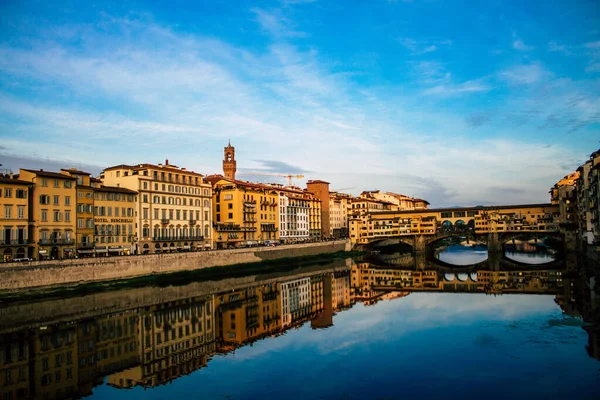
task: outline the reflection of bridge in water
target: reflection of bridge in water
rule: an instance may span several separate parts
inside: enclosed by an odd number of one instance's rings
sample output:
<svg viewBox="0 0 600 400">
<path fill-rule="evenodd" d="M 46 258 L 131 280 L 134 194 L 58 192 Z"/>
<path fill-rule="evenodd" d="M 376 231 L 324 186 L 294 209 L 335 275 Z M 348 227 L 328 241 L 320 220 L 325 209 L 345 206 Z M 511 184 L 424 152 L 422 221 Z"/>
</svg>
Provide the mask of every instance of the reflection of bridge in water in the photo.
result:
<svg viewBox="0 0 600 400">
<path fill-rule="evenodd" d="M 546 264 L 528 265 L 511 260 L 497 253 L 490 253 L 488 259 L 474 265 L 456 266 L 424 255 L 398 254 L 378 256 L 372 263 L 362 263 L 353 268 L 353 272 L 357 275 L 353 281 L 361 292 L 365 291 L 375 295 L 382 292 L 399 291 L 428 291 L 461 292 L 557 294 L 562 292 L 562 271 L 565 266 L 565 260 L 557 260 Z"/>
</svg>

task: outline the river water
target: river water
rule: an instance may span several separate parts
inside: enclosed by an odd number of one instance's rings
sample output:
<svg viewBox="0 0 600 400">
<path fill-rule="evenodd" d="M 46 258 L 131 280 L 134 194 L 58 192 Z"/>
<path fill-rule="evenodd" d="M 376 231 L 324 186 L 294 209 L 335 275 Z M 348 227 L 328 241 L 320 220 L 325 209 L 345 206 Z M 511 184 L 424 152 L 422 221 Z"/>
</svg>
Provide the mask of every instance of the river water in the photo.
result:
<svg viewBox="0 0 600 400">
<path fill-rule="evenodd" d="M 600 339 L 598 293 L 594 291 L 594 280 L 599 272 L 573 255 L 548 264 L 549 256 L 516 251 L 488 259 L 484 248 L 449 247 L 437 255 L 439 261 L 403 254 L 385 254 L 369 260 L 340 260 L 329 264 L 219 281 L 193 282 L 186 285 L 128 289 L 88 294 L 71 299 L 67 296 L 0 304 L 0 399 L 34 398 L 51 399 L 87 397 L 103 399 L 175 398 L 234 399 L 280 398 L 285 399 L 332 399 L 463 398 L 596 399 L 600 391 Z"/>
</svg>

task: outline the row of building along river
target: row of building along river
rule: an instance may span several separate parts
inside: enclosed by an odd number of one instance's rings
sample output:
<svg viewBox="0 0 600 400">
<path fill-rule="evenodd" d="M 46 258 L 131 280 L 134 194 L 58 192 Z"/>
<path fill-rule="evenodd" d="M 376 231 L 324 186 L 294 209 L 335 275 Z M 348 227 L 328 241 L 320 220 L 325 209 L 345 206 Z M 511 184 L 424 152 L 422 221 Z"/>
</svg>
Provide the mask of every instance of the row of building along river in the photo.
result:
<svg viewBox="0 0 600 400">
<path fill-rule="evenodd" d="M 0 304 L 0 399 L 116 398 L 160 398 L 251 399 L 269 397 L 286 399 L 463 398 L 482 396 L 489 398 L 597 398 L 600 387 L 599 269 L 574 255 L 559 255 L 534 244 L 522 243 L 490 258 L 483 246 L 450 244 L 429 257 L 385 251 L 359 260 L 346 259 L 291 270 L 221 280 L 191 282 L 181 286 L 141 287 L 87 294 L 74 298 L 65 294 L 26 302 L 13 298 Z"/>
</svg>

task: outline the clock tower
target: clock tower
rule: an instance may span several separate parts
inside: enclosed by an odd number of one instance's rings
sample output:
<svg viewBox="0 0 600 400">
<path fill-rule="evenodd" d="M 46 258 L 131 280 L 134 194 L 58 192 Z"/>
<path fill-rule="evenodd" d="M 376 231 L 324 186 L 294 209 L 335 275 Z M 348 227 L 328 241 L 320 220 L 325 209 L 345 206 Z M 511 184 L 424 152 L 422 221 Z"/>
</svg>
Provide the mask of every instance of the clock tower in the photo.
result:
<svg viewBox="0 0 600 400">
<path fill-rule="evenodd" d="M 229 140 L 228 146 L 224 148 L 223 172 L 225 177 L 231 179 L 235 179 L 236 168 L 235 153 L 235 148 L 231 144 Z"/>
</svg>

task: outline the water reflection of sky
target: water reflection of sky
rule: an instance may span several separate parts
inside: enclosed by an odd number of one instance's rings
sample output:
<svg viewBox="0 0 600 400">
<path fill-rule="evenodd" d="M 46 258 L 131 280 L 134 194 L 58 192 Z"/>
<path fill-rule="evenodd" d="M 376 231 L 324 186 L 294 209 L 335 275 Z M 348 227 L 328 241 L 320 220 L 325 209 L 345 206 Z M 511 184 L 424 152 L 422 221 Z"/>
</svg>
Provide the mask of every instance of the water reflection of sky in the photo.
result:
<svg viewBox="0 0 600 400">
<path fill-rule="evenodd" d="M 436 255 L 439 260 L 452 265 L 473 265 L 486 260 L 488 257 L 487 249 L 483 246 L 476 246 L 470 247 L 459 245 L 448 245 L 445 250 Z"/>
<path fill-rule="evenodd" d="M 515 261 L 528 264 L 543 264 L 551 262 L 555 260 L 555 257 L 551 254 L 537 252 L 537 253 L 532 252 L 528 253 L 524 252 L 508 252 L 508 251 L 504 253 L 506 257 Z"/>
<path fill-rule="evenodd" d="M 334 326 L 324 330 L 312 330 L 308 324 L 276 338 L 267 339 L 239 349 L 233 354 L 215 357 L 208 366 L 165 386 L 145 391 L 141 388 L 121 390 L 103 386 L 94 390 L 98 398 L 132 398 L 140 396 L 151 398 L 253 399 L 268 397 L 279 399 L 320 399 L 472 398 L 484 396 L 493 399 L 514 398 L 594 398 L 600 389 L 599 362 L 588 357 L 585 348 L 587 335 L 577 321 L 563 315 L 551 296 L 523 295 L 488 296 L 480 294 L 415 293 L 403 298 L 381 302 L 369 308 L 359 304 L 334 316 Z"/>
</svg>

